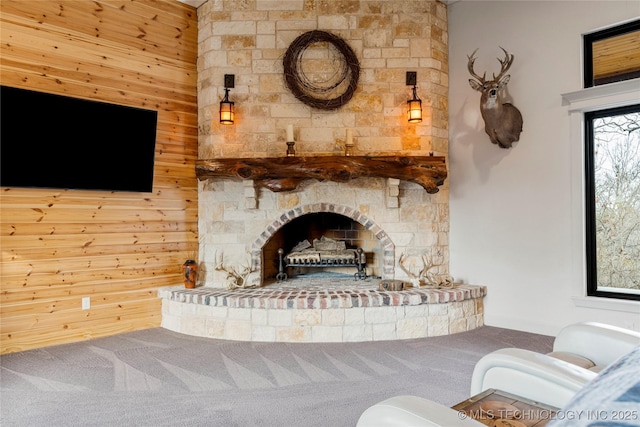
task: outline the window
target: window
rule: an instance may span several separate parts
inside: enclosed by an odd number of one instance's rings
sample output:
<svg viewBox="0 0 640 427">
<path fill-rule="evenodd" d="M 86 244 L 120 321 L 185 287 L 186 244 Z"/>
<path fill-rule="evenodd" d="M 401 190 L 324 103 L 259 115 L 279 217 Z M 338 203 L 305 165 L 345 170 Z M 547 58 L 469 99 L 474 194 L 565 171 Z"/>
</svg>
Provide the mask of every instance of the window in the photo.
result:
<svg viewBox="0 0 640 427">
<path fill-rule="evenodd" d="M 596 237 L 596 227 L 599 214 L 596 210 L 596 180 L 594 167 L 596 160 L 594 147 L 598 147 L 598 153 L 602 154 L 603 146 L 597 143 L 592 129 L 604 130 L 599 122 L 591 123 L 594 119 L 605 119 L 609 116 L 623 115 L 639 111 L 640 87 L 640 77 L 630 77 L 607 83 L 593 84 L 593 57 L 586 49 L 592 47 L 588 41 L 592 33 L 581 35 L 585 43 L 584 62 L 583 67 L 585 71 L 585 88 L 572 92 L 562 93 L 563 105 L 567 105 L 570 127 L 569 160 L 567 164 L 570 176 L 570 189 L 569 200 L 571 215 L 571 285 L 573 289 L 572 300 L 577 307 L 610 310 L 637 314 L 640 309 L 640 291 L 637 286 L 638 268 L 636 263 L 635 280 L 635 288 L 626 287 L 629 282 L 621 283 L 618 277 L 599 284 L 598 281 L 607 275 L 607 270 L 598 266 L 598 241 Z M 628 136 L 636 138 L 634 143 L 629 140 L 628 150 L 638 149 L 637 133 L 630 132 Z M 622 23 L 610 28 L 614 29 L 627 24 Z M 629 53 L 634 53 L 640 49 L 636 49 Z M 630 246 L 624 245 L 626 251 Z M 627 68 L 623 60 L 623 68 Z M 640 21 L 636 17 L 634 22 Z"/>
<path fill-rule="evenodd" d="M 584 113 L 585 135 L 586 225 L 587 294 L 591 296 L 613 297 L 640 300 L 640 104 Z"/>
<path fill-rule="evenodd" d="M 640 77 L 640 20 L 636 20 L 588 34 L 583 35 L 584 49 L 584 88 L 591 87 Z"/>
</svg>

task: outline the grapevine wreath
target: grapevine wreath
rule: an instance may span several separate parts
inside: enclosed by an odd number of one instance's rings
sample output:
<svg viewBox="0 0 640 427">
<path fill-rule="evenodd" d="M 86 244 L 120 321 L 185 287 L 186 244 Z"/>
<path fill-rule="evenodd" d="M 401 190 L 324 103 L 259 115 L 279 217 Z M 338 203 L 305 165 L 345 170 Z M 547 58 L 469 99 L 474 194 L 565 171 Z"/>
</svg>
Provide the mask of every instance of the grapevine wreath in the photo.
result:
<svg viewBox="0 0 640 427">
<path fill-rule="evenodd" d="M 328 32 L 317 30 L 304 33 L 297 37 L 288 48 L 283 59 L 285 81 L 287 86 L 298 100 L 312 107 L 324 110 L 333 110 L 345 105 L 352 97 L 357 87 L 360 71 L 360 64 L 353 50 L 342 38 Z M 327 45 L 327 56 L 322 61 L 325 66 L 320 73 L 317 67 L 313 69 L 312 61 L 318 61 L 317 53 L 305 56 L 308 49 L 321 47 Z M 305 63 L 307 69 L 305 73 Z"/>
</svg>

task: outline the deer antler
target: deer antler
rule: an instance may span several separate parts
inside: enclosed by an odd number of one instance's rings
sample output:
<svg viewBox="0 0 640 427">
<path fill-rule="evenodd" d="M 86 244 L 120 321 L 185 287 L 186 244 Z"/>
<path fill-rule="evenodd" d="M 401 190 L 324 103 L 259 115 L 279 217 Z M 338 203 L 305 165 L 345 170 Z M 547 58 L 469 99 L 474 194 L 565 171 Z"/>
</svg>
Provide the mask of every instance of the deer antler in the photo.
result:
<svg viewBox="0 0 640 427">
<path fill-rule="evenodd" d="M 432 268 L 436 267 L 431 259 L 430 255 L 429 257 L 426 253 L 421 255 L 424 267 L 421 271 L 420 273 L 420 277 L 421 279 L 425 279 L 426 283 L 431 284 L 434 274 L 429 272 Z"/>
<path fill-rule="evenodd" d="M 413 285 L 417 287 L 422 286 L 440 288 L 448 288 L 453 287 L 453 278 L 448 275 L 441 275 L 428 271 L 439 265 L 435 264 L 431 257 L 424 252 L 421 256 L 423 266 L 418 275 L 411 272 L 404 264 L 406 260 L 406 256 L 403 252 L 399 259 L 399 266 L 410 278 Z"/>
<path fill-rule="evenodd" d="M 477 49 L 469 56 L 468 57 L 468 70 L 472 77 L 476 78 L 483 85 L 486 81 L 486 71 L 481 78 L 474 70 L 474 66 L 475 60 L 476 60 L 475 55 L 478 49 Z"/>
<path fill-rule="evenodd" d="M 494 73 L 493 76 L 494 81 L 498 81 L 509 69 L 511 66 L 514 59 L 514 55 L 513 54 L 509 54 L 504 48 L 500 47 L 505 54 L 505 58 L 502 60 L 499 58 L 497 58 L 501 65 L 501 69 L 498 75 L 498 77 Z"/>
<path fill-rule="evenodd" d="M 218 271 L 223 271 L 227 273 L 228 288 L 230 289 L 251 287 L 248 284 L 248 277 L 254 270 L 250 258 L 248 261 L 248 265 L 238 266 L 239 267 L 234 266 L 228 267 L 224 265 L 223 255 L 218 256 L 216 252 L 215 257 L 216 264 L 214 268 Z"/>
<path fill-rule="evenodd" d="M 405 272 L 410 279 L 411 283 L 416 287 L 419 287 L 421 283 L 420 277 L 411 272 L 404 264 L 406 260 L 406 254 L 402 253 L 399 258 L 398 263 L 399 266 L 401 270 Z"/>
</svg>

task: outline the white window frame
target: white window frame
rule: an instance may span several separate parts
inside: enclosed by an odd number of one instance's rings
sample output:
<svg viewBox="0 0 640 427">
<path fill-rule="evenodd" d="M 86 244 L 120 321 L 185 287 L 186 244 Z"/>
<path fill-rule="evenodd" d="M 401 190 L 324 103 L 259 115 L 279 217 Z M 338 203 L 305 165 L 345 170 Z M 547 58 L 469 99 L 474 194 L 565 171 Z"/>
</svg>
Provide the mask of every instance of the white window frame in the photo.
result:
<svg viewBox="0 0 640 427">
<path fill-rule="evenodd" d="M 570 119 L 570 165 L 571 187 L 571 217 L 573 218 L 571 234 L 574 251 L 572 255 L 572 276 L 581 278 L 575 281 L 572 298 L 576 306 L 629 312 L 640 313 L 640 301 L 591 296 L 587 296 L 586 269 L 586 205 L 585 190 L 586 186 L 584 169 L 585 157 L 584 113 L 636 104 L 640 101 L 640 79 L 633 79 L 609 84 L 591 87 L 573 92 L 562 94 L 563 104 L 567 106 Z"/>
</svg>

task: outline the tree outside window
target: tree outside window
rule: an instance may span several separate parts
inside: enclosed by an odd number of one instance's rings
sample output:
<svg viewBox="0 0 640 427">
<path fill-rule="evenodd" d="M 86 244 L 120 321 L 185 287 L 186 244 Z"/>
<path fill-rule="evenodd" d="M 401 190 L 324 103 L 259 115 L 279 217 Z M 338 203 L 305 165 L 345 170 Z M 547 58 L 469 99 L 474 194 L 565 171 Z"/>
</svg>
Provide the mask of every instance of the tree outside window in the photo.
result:
<svg viewBox="0 0 640 427">
<path fill-rule="evenodd" d="M 586 132 L 587 224 L 587 278 L 589 295 L 634 299 L 640 299 L 640 105 L 585 113 Z"/>
</svg>

